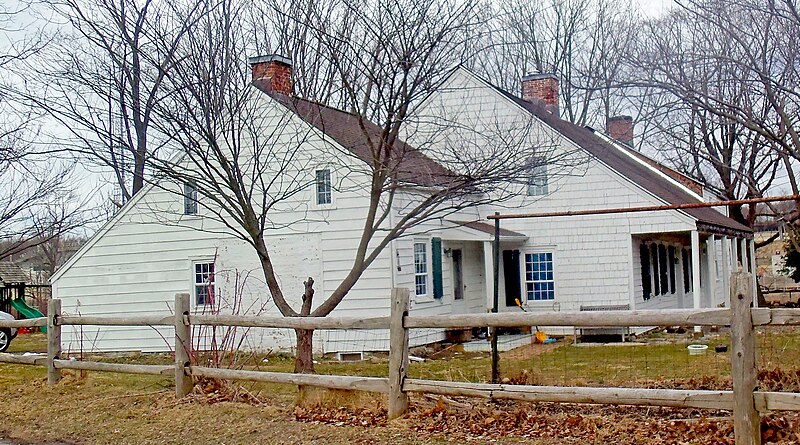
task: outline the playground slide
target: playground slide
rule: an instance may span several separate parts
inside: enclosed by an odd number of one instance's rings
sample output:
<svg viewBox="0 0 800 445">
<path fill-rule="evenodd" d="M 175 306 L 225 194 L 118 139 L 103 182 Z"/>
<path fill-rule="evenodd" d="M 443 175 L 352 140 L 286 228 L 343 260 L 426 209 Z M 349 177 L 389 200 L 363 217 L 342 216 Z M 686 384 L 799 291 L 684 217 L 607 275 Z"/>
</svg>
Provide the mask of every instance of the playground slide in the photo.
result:
<svg viewBox="0 0 800 445">
<path fill-rule="evenodd" d="M 13 308 L 17 310 L 22 317 L 30 319 L 35 318 L 45 317 L 42 313 L 36 309 L 28 306 L 22 298 L 17 298 L 10 301 Z M 42 332 L 46 332 L 46 327 L 41 327 Z"/>
</svg>

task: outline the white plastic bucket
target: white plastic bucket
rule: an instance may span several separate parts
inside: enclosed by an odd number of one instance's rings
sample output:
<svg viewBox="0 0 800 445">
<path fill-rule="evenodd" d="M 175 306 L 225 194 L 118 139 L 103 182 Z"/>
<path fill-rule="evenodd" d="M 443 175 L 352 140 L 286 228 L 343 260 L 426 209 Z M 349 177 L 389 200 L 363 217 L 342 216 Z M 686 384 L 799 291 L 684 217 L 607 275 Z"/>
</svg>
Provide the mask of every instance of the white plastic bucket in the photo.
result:
<svg viewBox="0 0 800 445">
<path fill-rule="evenodd" d="M 708 345 L 698 344 L 692 344 L 687 347 L 688 351 L 689 351 L 689 355 L 700 355 L 704 354 L 707 350 L 708 349 Z"/>
</svg>

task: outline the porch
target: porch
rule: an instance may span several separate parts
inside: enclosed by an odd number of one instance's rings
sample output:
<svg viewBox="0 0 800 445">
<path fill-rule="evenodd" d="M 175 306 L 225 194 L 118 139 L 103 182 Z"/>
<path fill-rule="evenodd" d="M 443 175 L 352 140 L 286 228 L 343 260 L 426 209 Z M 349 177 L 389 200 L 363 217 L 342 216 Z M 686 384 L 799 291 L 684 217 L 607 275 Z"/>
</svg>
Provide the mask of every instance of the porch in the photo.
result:
<svg viewBox="0 0 800 445">
<path fill-rule="evenodd" d="M 633 279 L 631 294 L 631 309 L 713 308 L 730 306 L 730 276 L 734 271 L 741 270 L 753 273 L 753 289 L 752 300 L 756 305 L 755 260 L 755 248 L 751 233 L 739 232 L 713 227 L 703 227 L 703 229 L 683 232 L 632 234 L 632 260 L 631 275 Z"/>
</svg>

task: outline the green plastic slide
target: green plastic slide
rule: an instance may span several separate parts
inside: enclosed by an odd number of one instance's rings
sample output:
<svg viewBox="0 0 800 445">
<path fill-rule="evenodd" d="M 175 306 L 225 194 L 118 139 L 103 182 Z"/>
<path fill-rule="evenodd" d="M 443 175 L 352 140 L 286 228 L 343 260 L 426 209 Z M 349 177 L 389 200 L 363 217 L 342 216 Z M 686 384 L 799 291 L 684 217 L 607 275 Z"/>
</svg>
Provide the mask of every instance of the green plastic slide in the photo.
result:
<svg viewBox="0 0 800 445">
<path fill-rule="evenodd" d="M 39 310 L 38 310 L 27 305 L 22 298 L 17 298 L 10 301 L 13 308 L 17 310 L 23 317 L 28 319 L 45 317 Z M 42 332 L 46 332 L 46 327 L 41 327 Z"/>
</svg>

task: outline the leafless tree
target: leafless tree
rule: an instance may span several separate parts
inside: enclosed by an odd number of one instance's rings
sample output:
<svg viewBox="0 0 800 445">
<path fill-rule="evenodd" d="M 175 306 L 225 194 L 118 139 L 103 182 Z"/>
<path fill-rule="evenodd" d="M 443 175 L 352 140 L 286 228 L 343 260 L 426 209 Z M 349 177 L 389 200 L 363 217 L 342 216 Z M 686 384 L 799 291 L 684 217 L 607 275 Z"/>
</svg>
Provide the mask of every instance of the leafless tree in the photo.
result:
<svg viewBox="0 0 800 445">
<path fill-rule="evenodd" d="M 193 24 L 197 5 L 192 2 L 187 6 L 179 2 L 91 0 L 53 0 L 45 2 L 56 21 L 61 20 L 51 42 L 23 67 L 27 83 L 20 95 L 58 124 L 47 136 L 54 142 L 45 149 L 51 153 L 65 153 L 77 156 L 83 162 L 88 161 L 113 174 L 113 182 L 118 192 L 117 204 L 121 205 L 145 185 L 149 162 L 163 146 L 163 138 L 153 130 L 153 109 L 164 96 L 163 84 L 165 76 L 178 62 L 174 52 Z M 186 21 L 175 21 L 178 16 Z"/>
<path fill-rule="evenodd" d="M 798 193 L 793 164 L 800 154 L 798 131 L 798 42 L 800 27 L 793 0 L 750 1 L 686 0 L 678 3 L 679 7 L 664 18 L 643 23 L 625 61 L 630 63 L 633 86 L 642 88 L 647 116 L 644 120 L 651 129 L 677 142 L 677 150 L 669 155 L 683 171 L 701 180 L 727 200 L 760 196 L 778 187 L 777 181 L 785 180 L 793 193 Z M 755 205 L 745 211 L 739 206 L 730 206 L 731 216 L 751 227 L 757 214 Z M 790 221 L 797 215 L 788 215 Z"/>
<path fill-rule="evenodd" d="M 297 31 L 285 45 L 297 48 L 295 65 L 325 67 L 317 75 L 336 86 L 317 89 L 313 80 L 305 86 L 350 112 L 339 111 L 313 101 L 279 93 L 268 82 L 251 84 L 251 73 L 243 63 L 252 29 L 235 18 L 249 16 L 240 4 L 229 0 L 206 5 L 194 31 L 185 41 L 181 51 L 182 63 L 167 75 L 172 91 L 169 100 L 159 104 L 158 113 L 180 154 L 167 161 L 159 160 L 157 170 L 165 179 L 192 184 L 207 214 L 219 221 L 222 229 L 247 242 L 256 252 L 274 304 L 284 316 L 327 316 L 342 302 L 367 269 L 393 240 L 411 234 L 421 224 L 465 209 L 505 200 L 519 193 L 532 169 L 553 146 L 532 143 L 536 131 L 529 121 L 514 129 L 497 125 L 495 139 L 489 133 L 459 140 L 457 144 L 428 143 L 417 134 L 414 148 L 400 139 L 419 128 L 418 106 L 459 64 L 473 56 L 473 43 L 485 20 L 480 3 L 438 0 L 363 3 L 345 0 L 324 5 L 311 2 L 285 10 L 273 3 L 273 15 Z M 314 185 L 313 160 L 305 150 L 312 146 L 322 151 L 342 179 L 334 187 L 340 192 L 358 192 L 368 200 L 350 270 L 336 288 L 315 303 L 312 276 L 307 280 L 302 297 L 287 295 L 272 260 L 270 246 L 279 230 L 311 222 L 302 211 L 308 201 L 298 197 Z M 349 136 L 358 148 L 343 148 L 316 130 L 337 124 L 329 119 L 349 119 L 357 130 Z M 312 330 L 297 330 L 296 372 L 312 372 Z M 316 125 L 298 124 L 297 114 Z M 341 30 L 349 30 L 344 40 Z"/>
<path fill-rule="evenodd" d="M 521 76 L 534 73 L 555 73 L 560 80 L 561 114 L 563 118 L 580 125 L 592 125 L 604 128 L 607 118 L 620 113 L 628 104 L 622 98 L 617 88 L 622 68 L 621 55 L 626 49 L 637 20 L 637 12 L 627 0 L 548 0 L 544 2 L 533 2 L 521 0 L 500 1 L 497 17 L 492 23 L 494 28 L 489 40 L 491 44 L 482 56 L 472 61 L 473 67 L 511 91 L 517 91 Z"/>
<path fill-rule="evenodd" d="M 23 17 L 29 12 L 30 5 L 23 2 L 13 2 L 9 5 L 0 6 L 0 34 L 7 44 L 0 59 L 0 261 L 22 250 L 36 246 L 73 229 L 83 221 L 79 217 L 80 207 L 74 202 L 57 215 L 49 213 L 51 206 L 68 198 L 72 190 L 67 179 L 71 171 L 70 167 L 44 159 L 33 150 L 30 142 L 39 134 L 35 119 L 39 116 L 34 110 L 16 101 L 12 92 L 19 79 L 14 76 L 14 68 L 39 53 L 47 42 L 35 29 L 21 33 Z M 46 219 L 50 224 L 42 224 Z"/>
</svg>

